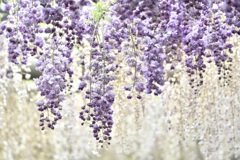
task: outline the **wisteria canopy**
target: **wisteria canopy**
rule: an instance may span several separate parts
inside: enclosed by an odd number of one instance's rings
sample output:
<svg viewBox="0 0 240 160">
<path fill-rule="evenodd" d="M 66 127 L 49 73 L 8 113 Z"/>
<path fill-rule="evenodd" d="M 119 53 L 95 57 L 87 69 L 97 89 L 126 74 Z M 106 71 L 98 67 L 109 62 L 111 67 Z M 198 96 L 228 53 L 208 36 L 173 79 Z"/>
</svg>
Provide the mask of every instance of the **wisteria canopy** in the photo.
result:
<svg viewBox="0 0 240 160">
<path fill-rule="evenodd" d="M 240 155 L 239 149 L 240 143 L 240 82 L 240 56 L 239 52 L 240 18 L 240 0 L 15 0 L 9 1 L 1 0 L 1 6 L 2 20 L 0 30 L 2 37 L 2 48 L 0 58 L 0 85 L 1 97 L 0 101 L 3 112 L 0 116 L 7 117 L 5 109 L 9 107 L 8 98 L 9 86 L 13 85 L 16 91 L 20 93 L 21 89 L 13 84 L 34 81 L 36 88 L 34 103 L 30 108 L 34 108 L 32 115 L 39 115 L 39 130 L 42 134 L 50 129 L 55 131 L 61 120 L 65 111 L 72 109 L 78 118 L 77 123 L 88 127 L 91 131 L 91 135 L 100 148 L 108 148 L 115 139 L 114 132 L 120 128 L 118 124 L 129 116 L 133 115 L 138 118 L 137 123 L 141 123 L 147 115 L 150 108 L 160 115 L 151 115 L 152 119 L 161 119 L 166 123 L 154 125 L 163 126 L 168 131 L 164 134 L 172 133 L 178 145 L 182 145 L 188 142 L 195 142 L 201 146 L 201 151 L 206 159 L 217 160 L 226 153 L 233 159 Z M 77 98 L 79 102 L 73 110 L 68 103 Z M 150 126 L 154 121 L 145 119 Z M 80 127 L 80 132 L 89 132 L 84 129 Z M 126 132 L 132 128 L 125 128 Z M 123 109 L 125 114 L 120 114 Z M 218 158 L 214 157 L 216 152 Z M 215 148 L 210 145 L 215 144 Z"/>
</svg>

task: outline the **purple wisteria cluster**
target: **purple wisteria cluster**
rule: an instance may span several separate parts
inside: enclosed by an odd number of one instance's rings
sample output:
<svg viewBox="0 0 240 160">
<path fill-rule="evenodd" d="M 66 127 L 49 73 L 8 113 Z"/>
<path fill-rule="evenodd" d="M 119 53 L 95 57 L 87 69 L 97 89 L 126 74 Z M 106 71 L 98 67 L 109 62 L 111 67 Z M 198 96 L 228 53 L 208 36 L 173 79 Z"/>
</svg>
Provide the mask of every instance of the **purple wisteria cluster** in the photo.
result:
<svg viewBox="0 0 240 160">
<path fill-rule="evenodd" d="M 90 122 L 89 126 L 92 128 L 94 138 L 101 144 L 107 141 L 109 145 L 112 138 L 111 135 L 113 124 L 113 112 L 112 107 L 115 97 L 113 85 L 112 83 L 115 79 L 114 73 L 118 67 L 118 65 L 114 63 L 115 59 L 115 55 L 111 52 L 113 48 L 109 41 L 109 37 L 107 34 L 103 36 L 100 35 L 100 22 L 105 19 L 104 11 L 99 19 L 89 14 L 85 14 L 86 19 L 90 20 L 95 23 L 85 24 L 85 29 L 91 36 L 86 38 L 91 46 L 90 52 L 89 63 L 87 67 L 89 70 L 81 77 L 81 81 L 79 85 L 79 89 L 80 91 L 86 88 L 86 94 L 85 98 L 88 99 L 88 103 L 82 107 L 79 117 L 83 120 L 83 124 Z M 83 62 L 80 64 L 84 65 L 84 56 L 82 56 Z"/>
<path fill-rule="evenodd" d="M 236 0 L 226 0 L 222 1 L 218 0 L 219 5 L 220 3 L 220 8 L 224 13 L 226 17 L 226 23 L 230 25 L 233 25 L 237 27 L 240 27 L 240 21 L 239 17 L 240 13 L 240 1 Z"/>
<path fill-rule="evenodd" d="M 44 124 L 53 129 L 58 120 L 62 118 L 60 111 L 62 110 L 62 103 L 71 89 L 72 83 L 79 83 L 78 91 L 85 95 L 87 102 L 82 108 L 79 116 L 85 124 L 89 124 L 93 131 L 93 135 L 99 143 L 105 142 L 110 143 L 113 126 L 113 111 L 112 106 L 115 99 L 114 83 L 117 71 L 121 68 L 117 62 L 118 56 L 123 56 L 128 67 L 127 76 L 131 76 L 132 83 L 122 87 L 127 91 L 127 99 L 131 99 L 133 91 L 137 93 L 137 98 L 141 99 L 144 93 L 149 94 L 159 95 L 163 92 L 163 88 L 166 81 L 166 65 L 170 65 L 170 70 L 174 71 L 179 63 L 184 63 L 186 72 L 189 76 L 189 83 L 196 95 L 204 81 L 204 73 L 207 69 L 207 63 L 214 63 L 218 69 L 219 79 L 225 85 L 230 83 L 232 60 L 232 45 L 227 39 L 235 34 L 240 34 L 240 2 L 236 0 L 197 0 L 193 1 L 185 0 L 120 0 L 114 1 L 68 0 L 43 0 L 39 1 L 25 0 L 20 0 L 6 6 L 5 10 L 9 12 L 8 20 L 1 25 L 0 32 L 8 38 L 8 55 L 10 61 L 16 64 L 27 64 L 28 57 L 33 55 L 37 60 L 36 68 L 43 74 L 35 81 L 42 98 L 36 103 L 40 113 L 40 125 L 44 130 Z M 89 46 L 89 53 L 79 53 L 81 73 L 74 73 L 70 64 L 79 61 L 72 58 L 73 49 L 83 46 L 86 41 Z M 80 82 L 73 79 L 73 74 L 78 75 Z"/>
<path fill-rule="evenodd" d="M 36 103 L 38 107 L 38 110 L 42 112 L 40 116 L 40 126 L 44 126 L 44 121 L 48 121 L 48 127 L 54 130 L 54 126 L 58 120 L 62 118 L 60 111 L 62 110 L 62 106 L 60 103 L 64 100 L 64 96 L 67 88 L 67 74 L 70 78 L 70 82 L 71 84 L 71 79 L 73 72 L 69 67 L 69 65 L 72 61 L 70 57 L 69 48 L 65 46 L 67 41 L 57 38 L 59 37 L 51 37 L 53 38 L 51 42 L 52 45 L 47 48 L 44 48 L 46 52 L 41 52 L 38 56 L 38 61 L 36 65 L 37 69 L 42 72 L 42 76 L 38 77 L 40 78 L 35 81 L 38 87 L 38 91 L 40 91 L 41 95 L 45 97 L 45 100 L 40 100 Z M 49 112 L 51 112 L 54 118 L 50 119 Z M 47 115 L 44 115 L 44 111 L 46 113 L 47 110 Z M 44 127 L 41 128 L 44 129 Z"/>
<path fill-rule="evenodd" d="M 162 91 L 161 86 L 164 85 L 166 78 L 164 64 L 171 64 L 171 70 L 174 70 L 177 63 L 182 61 L 185 58 L 186 71 L 189 75 L 189 85 L 197 92 L 199 86 L 203 85 L 203 76 L 206 69 L 206 58 L 209 63 L 214 61 L 219 71 L 219 79 L 223 78 L 226 79 L 225 75 L 231 71 L 231 64 L 232 59 L 230 54 L 232 46 L 226 39 L 239 31 L 238 30 L 226 24 L 237 26 L 239 10 L 238 9 L 238 2 L 234 1 L 215 1 L 177 1 L 173 0 L 167 1 L 166 0 L 152 1 L 148 0 L 136 1 L 119 0 L 116 4 L 113 5 L 113 10 L 117 12 L 123 24 L 133 24 L 137 29 L 137 41 L 144 45 L 139 49 L 144 53 L 140 56 L 142 67 L 139 71 L 144 77 L 146 82 L 144 87 L 147 94 L 154 92 L 155 95 L 159 95 Z M 226 15 L 226 20 L 222 20 L 222 15 Z M 231 18 L 228 20 L 229 12 L 231 12 Z M 125 29 L 126 29 L 130 26 L 124 25 Z M 125 39 L 130 39 L 126 35 Z M 230 8 L 228 12 L 226 7 Z M 225 7 L 225 9 L 220 9 Z"/>
</svg>

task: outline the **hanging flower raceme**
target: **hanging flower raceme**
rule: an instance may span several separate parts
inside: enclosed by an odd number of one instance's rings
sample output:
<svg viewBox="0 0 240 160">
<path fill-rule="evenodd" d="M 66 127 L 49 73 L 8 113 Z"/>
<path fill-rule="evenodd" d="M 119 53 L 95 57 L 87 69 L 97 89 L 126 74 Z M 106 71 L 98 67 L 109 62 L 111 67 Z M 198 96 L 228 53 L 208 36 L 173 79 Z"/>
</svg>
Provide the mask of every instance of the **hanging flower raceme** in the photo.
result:
<svg viewBox="0 0 240 160">
<path fill-rule="evenodd" d="M 93 131 L 93 135 L 99 143 L 103 143 L 107 142 L 110 144 L 113 121 L 112 117 L 113 113 L 112 107 L 115 97 L 113 90 L 113 85 L 112 83 L 115 79 L 114 73 L 117 68 L 114 63 L 115 59 L 111 45 L 108 38 L 105 37 L 109 36 L 103 31 L 101 33 L 100 29 L 101 25 L 104 25 L 104 20 L 107 15 L 106 10 L 107 4 L 104 2 L 100 2 L 94 4 L 92 8 L 92 14 L 85 14 L 86 18 L 90 21 L 84 25 L 85 34 L 88 33 L 91 37 L 87 38 L 91 48 L 90 51 L 89 62 L 87 70 L 81 79 L 82 79 L 79 85 L 79 90 L 84 90 L 82 89 L 87 88 L 86 94 L 86 98 L 89 102 L 83 107 L 79 117 L 83 120 L 83 124 L 90 122 L 90 126 Z"/>
<path fill-rule="evenodd" d="M 72 61 L 71 57 L 69 56 L 71 51 L 66 46 L 66 41 L 61 39 L 57 39 L 57 37 L 53 36 L 50 44 L 46 44 L 44 48 L 44 52 L 40 52 L 38 56 L 37 69 L 42 72 L 42 76 L 35 81 L 42 96 L 44 96 L 44 99 L 37 102 L 38 110 L 42 112 L 40 116 L 40 126 L 43 126 L 45 120 L 48 124 L 48 127 L 54 129 L 54 126 L 58 120 L 62 118 L 60 112 L 62 109 L 61 103 L 64 99 L 65 95 L 67 91 L 67 83 L 70 83 L 73 72 L 69 67 L 69 65 Z M 51 112 L 54 117 L 50 118 L 49 112 Z"/>
<path fill-rule="evenodd" d="M 217 67 L 220 81 L 224 85 L 230 83 L 226 79 L 230 76 L 233 58 L 232 54 L 233 45 L 227 41 L 234 34 L 239 33 L 239 4 L 237 0 L 216 1 L 162 0 L 127 0 L 107 1 L 101 0 L 97 1 L 83 0 L 43 0 L 39 1 L 25 0 L 13 2 L 11 10 L 8 5 L 4 10 L 9 11 L 8 21 L 3 23 L 0 28 L 0 33 L 5 35 L 8 39 L 8 59 L 15 64 L 26 64 L 29 56 L 37 59 L 36 69 L 43 74 L 35 81 L 39 92 L 42 97 L 36 104 L 40 113 L 40 125 L 43 130 L 45 124 L 53 130 L 57 122 L 61 117 L 62 103 L 74 83 L 79 83 L 78 88 L 81 94 L 85 95 L 86 102 L 83 106 L 79 117 L 83 120 L 83 124 L 89 124 L 92 129 L 94 138 L 100 143 L 110 143 L 113 124 L 113 111 L 112 106 L 115 100 L 116 91 L 114 85 L 119 70 L 123 69 L 127 78 L 131 78 L 131 82 L 123 86 L 129 100 L 136 93 L 138 99 L 141 99 L 144 93 L 158 95 L 162 94 L 169 69 L 174 74 L 178 66 L 184 65 L 184 69 L 189 76 L 189 84 L 194 90 L 196 95 L 203 85 L 204 75 L 208 68 L 207 62 L 214 62 Z M 79 61 L 72 58 L 72 53 L 75 48 L 80 48 L 88 45 L 87 51 L 77 53 L 80 59 L 81 73 L 73 72 L 70 65 Z M 75 73 L 80 81 L 72 79 Z M 125 63 L 127 68 L 122 68 Z"/>
<path fill-rule="evenodd" d="M 6 35 L 6 36 L 9 40 L 8 48 L 9 56 L 9 60 L 13 63 L 18 64 L 20 60 L 22 64 L 26 64 L 28 59 L 29 54 L 30 55 L 32 56 L 36 54 L 37 48 L 38 47 L 42 48 L 42 44 L 41 44 L 37 42 L 41 38 L 36 34 L 43 32 L 40 28 L 39 23 L 43 23 L 43 18 L 42 14 L 43 6 L 39 4 L 41 3 L 38 1 L 34 2 L 27 0 L 22 0 L 20 4 L 14 2 L 13 7 L 10 11 L 11 14 L 8 17 L 8 23 L 4 23 L 1 28 L 3 32 L 4 30 Z"/>
</svg>

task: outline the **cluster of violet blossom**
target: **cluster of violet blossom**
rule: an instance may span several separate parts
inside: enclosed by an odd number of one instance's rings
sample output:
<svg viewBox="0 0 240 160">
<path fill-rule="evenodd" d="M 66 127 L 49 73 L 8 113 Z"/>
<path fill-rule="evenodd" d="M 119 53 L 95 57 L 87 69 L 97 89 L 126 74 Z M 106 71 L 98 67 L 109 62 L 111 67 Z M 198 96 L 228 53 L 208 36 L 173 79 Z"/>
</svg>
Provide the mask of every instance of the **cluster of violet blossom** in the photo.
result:
<svg viewBox="0 0 240 160">
<path fill-rule="evenodd" d="M 184 56 L 186 67 L 186 71 L 189 75 L 189 84 L 195 91 L 196 94 L 198 90 L 198 87 L 203 84 L 203 77 L 206 67 L 206 58 L 208 63 L 214 61 L 219 71 L 220 80 L 222 76 L 226 80 L 226 73 L 231 72 L 231 53 L 232 44 L 228 43 L 227 39 L 235 33 L 240 33 L 234 26 L 237 26 L 239 14 L 239 5 L 237 1 L 190 1 L 186 0 L 180 1 L 172 0 L 168 1 L 164 0 L 153 1 L 149 0 L 136 1 L 120 0 L 115 4 L 113 6 L 113 10 L 117 12 L 123 24 L 133 24 L 136 26 L 138 35 L 137 36 L 136 41 L 144 45 L 139 49 L 144 53 L 138 58 L 141 59 L 142 68 L 138 70 L 145 79 L 145 86 L 144 86 L 146 93 L 150 93 L 154 92 L 155 96 L 162 93 L 161 85 L 162 87 L 166 80 L 166 71 L 163 64 L 171 64 L 171 70 L 175 69 L 177 63 L 181 62 Z M 226 15 L 226 19 L 225 21 L 221 19 L 221 15 Z M 229 20 L 228 18 L 230 14 L 227 12 L 231 12 L 231 17 Z M 125 29 L 129 28 L 129 26 L 125 25 Z M 226 11 L 226 7 L 231 8 Z M 126 35 L 125 39 L 130 39 Z"/>
<path fill-rule="evenodd" d="M 43 0 L 39 1 L 21 0 L 12 4 L 12 8 L 6 7 L 10 14 L 7 22 L 4 22 L 0 28 L 0 32 L 8 38 L 8 46 L 9 60 L 16 64 L 27 64 L 28 57 L 32 56 L 38 59 L 36 68 L 43 73 L 35 82 L 42 97 L 36 104 L 40 113 L 40 125 L 44 130 L 44 124 L 53 129 L 58 120 L 62 118 L 60 111 L 62 110 L 62 103 L 68 90 L 71 90 L 72 83 L 79 83 L 79 91 L 84 94 L 88 102 L 82 108 L 79 117 L 83 120 L 83 124 L 89 124 L 93 131 L 93 135 L 99 143 L 110 142 L 113 123 L 113 111 L 112 107 L 115 97 L 113 84 L 116 79 L 116 71 L 122 68 L 117 65 L 116 59 L 121 53 L 124 57 L 129 68 L 126 74 L 132 78 L 132 85 L 123 87 L 127 92 L 135 90 L 138 94 L 137 98 L 141 100 L 142 93 L 158 95 L 162 93 L 166 78 L 166 64 L 170 64 L 170 69 L 174 71 L 178 63 L 184 62 L 186 71 L 189 76 L 189 83 L 196 93 L 203 82 L 204 73 L 207 68 L 206 63 L 214 62 L 218 69 L 220 79 L 227 79 L 227 74 L 231 73 L 232 51 L 233 45 L 227 42 L 228 38 L 235 34 L 240 34 L 239 26 L 240 5 L 238 0 L 197 0 L 193 1 L 185 0 L 120 0 L 114 1 L 68 0 Z M 90 44 L 90 55 L 80 52 L 81 66 L 84 71 L 79 78 L 80 82 L 74 82 L 72 78 L 73 74 L 81 74 L 72 72 L 70 64 L 76 61 L 71 57 L 72 49 L 83 46 L 83 39 Z M 131 99 L 133 95 L 129 94 L 126 98 Z M 126 47 L 130 48 L 126 52 Z"/>
</svg>

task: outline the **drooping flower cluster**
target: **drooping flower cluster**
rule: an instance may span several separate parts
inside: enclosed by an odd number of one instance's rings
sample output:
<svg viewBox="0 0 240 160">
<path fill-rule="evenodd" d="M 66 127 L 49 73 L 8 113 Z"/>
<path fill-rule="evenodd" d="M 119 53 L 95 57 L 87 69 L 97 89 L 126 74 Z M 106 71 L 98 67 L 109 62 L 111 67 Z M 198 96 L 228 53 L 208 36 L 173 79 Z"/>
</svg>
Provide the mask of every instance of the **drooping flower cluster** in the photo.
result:
<svg viewBox="0 0 240 160">
<path fill-rule="evenodd" d="M 112 139 L 111 135 L 113 123 L 113 112 L 112 107 L 115 97 L 113 90 L 113 86 L 112 82 L 115 78 L 114 73 L 118 67 L 114 62 L 115 60 L 114 54 L 111 52 L 112 50 L 111 46 L 106 38 L 105 31 L 100 31 L 100 26 L 103 21 L 107 15 L 106 7 L 107 3 L 103 2 L 94 4 L 92 10 L 92 14 L 85 14 L 86 17 L 94 23 L 85 24 L 86 30 L 92 36 L 87 38 L 88 41 L 91 47 L 89 52 L 90 52 L 89 62 L 88 66 L 89 70 L 82 76 L 82 80 L 79 85 L 79 90 L 83 90 L 87 85 L 86 95 L 86 99 L 88 99 L 88 103 L 83 107 L 79 117 L 84 121 L 89 121 L 92 129 L 94 138 L 100 143 L 107 142 Z"/>
<path fill-rule="evenodd" d="M 218 2 L 221 10 L 225 13 L 226 19 L 226 23 L 230 25 L 235 25 L 236 27 L 240 27 L 239 15 L 240 13 L 240 2 L 237 0 L 227 0 L 221 1 L 219 0 Z"/>
<path fill-rule="evenodd" d="M 125 63 L 129 66 L 126 75 L 131 77 L 132 84 L 123 86 L 128 95 L 128 99 L 132 99 L 132 92 L 137 92 L 137 98 L 141 100 L 143 93 L 158 95 L 162 93 L 165 84 L 168 70 L 166 66 L 170 66 L 170 70 L 175 74 L 175 68 L 180 64 L 185 63 L 185 69 L 189 76 L 189 84 L 194 90 L 196 96 L 204 82 L 204 74 L 207 69 L 207 63 L 214 62 L 218 69 L 219 79 L 223 85 L 229 84 L 231 77 L 232 49 L 233 45 L 228 42 L 228 38 L 239 31 L 239 13 L 240 3 L 236 0 L 217 1 L 159 0 L 119 0 L 115 1 L 61 0 L 56 1 L 52 0 L 34 1 L 26 0 L 13 3 L 7 22 L 1 26 L 0 33 L 4 33 L 8 39 L 9 60 L 16 64 L 20 62 L 25 65 L 29 56 L 34 56 L 38 61 L 35 67 L 43 73 L 36 81 L 38 90 L 43 98 L 36 103 L 40 112 L 40 126 L 44 129 L 44 123 L 47 123 L 48 127 L 53 129 L 58 120 L 62 118 L 60 111 L 62 110 L 62 103 L 71 88 L 72 83 L 79 83 L 79 91 L 85 95 L 87 102 L 83 107 L 79 117 L 83 120 L 85 124 L 90 122 L 90 126 L 93 130 L 93 134 L 97 141 L 101 143 L 110 141 L 113 124 L 113 111 L 112 106 L 115 99 L 114 83 L 118 69 L 121 69 L 121 63 Z M 73 49 L 82 47 L 86 42 L 89 47 L 89 53 L 78 53 L 81 60 L 82 73 L 79 77 L 80 81 L 73 81 L 73 74 L 79 74 L 72 71 L 70 64 L 75 61 L 71 56 Z M 124 57 L 124 62 L 117 62 L 118 55 Z"/>
<path fill-rule="evenodd" d="M 38 107 L 38 110 L 42 112 L 40 116 L 40 126 L 44 126 L 44 121 L 48 121 L 48 127 L 54 130 L 54 126 L 58 120 L 62 118 L 60 111 L 62 110 L 62 106 L 60 103 L 64 100 L 64 96 L 67 89 L 67 73 L 71 77 L 73 73 L 69 67 L 71 60 L 68 48 L 65 45 L 65 41 L 58 40 L 57 37 L 53 37 L 53 39 L 50 43 L 55 44 L 46 48 L 44 53 L 40 52 L 40 55 L 38 56 L 37 69 L 42 72 L 42 76 L 40 76 L 36 83 L 38 87 L 38 91 L 40 91 L 41 95 L 45 97 L 45 100 L 40 100 L 36 103 Z M 51 112 L 54 116 L 54 118 L 50 119 L 49 114 L 47 115 L 46 111 Z M 46 112 L 44 116 L 44 111 Z"/>
</svg>

